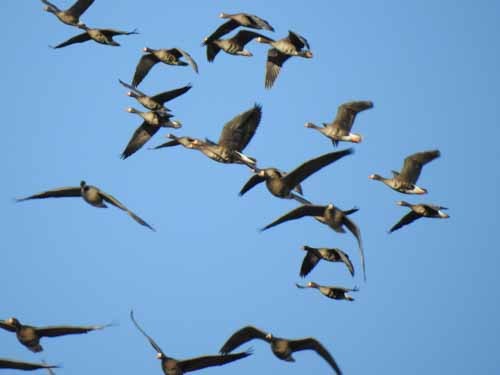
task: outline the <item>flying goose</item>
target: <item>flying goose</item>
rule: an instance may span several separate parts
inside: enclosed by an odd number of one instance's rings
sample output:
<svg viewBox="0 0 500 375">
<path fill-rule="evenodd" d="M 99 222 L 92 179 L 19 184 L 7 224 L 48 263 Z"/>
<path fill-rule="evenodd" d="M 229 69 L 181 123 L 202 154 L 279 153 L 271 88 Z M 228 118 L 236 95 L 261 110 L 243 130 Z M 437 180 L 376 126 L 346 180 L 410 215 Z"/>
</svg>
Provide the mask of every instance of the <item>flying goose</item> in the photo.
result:
<svg viewBox="0 0 500 375">
<path fill-rule="evenodd" d="M 420 175 L 422 169 L 424 165 L 437 158 L 441 155 L 439 150 L 433 150 L 431 151 L 419 152 L 411 155 L 405 158 L 403 167 L 400 172 L 392 171 L 394 178 L 385 178 L 377 174 L 373 174 L 369 176 L 370 179 L 379 180 L 392 189 L 405 194 L 426 194 L 428 190 L 415 185 Z"/>
<path fill-rule="evenodd" d="M 44 369 L 58 368 L 60 366 L 52 365 L 48 365 L 44 363 L 36 363 L 20 361 L 10 359 L 0 358 L 0 369 L 11 369 L 31 371 L 31 370 Z"/>
<path fill-rule="evenodd" d="M 260 122 L 262 114 L 261 105 L 255 104 L 253 108 L 241 113 L 225 124 L 217 143 L 207 139 L 203 141 L 199 139 L 187 137 L 177 137 L 169 135 L 174 141 L 163 144 L 157 147 L 158 148 L 173 146 L 180 144 L 187 148 L 198 150 L 211 159 L 221 163 L 233 163 L 244 164 L 251 168 L 255 168 L 256 162 L 254 158 L 244 155 L 242 152 L 252 138 Z"/>
<path fill-rule="evenodd" d="M 300 276 L 303 277 L 307 276 L 318 263 L 321 260 L 332 262 L 341 262 L 345 264 L 349 271 L 352 276 L 354 276 L 354 268 L 352 263 L 349 257 L 346 253 L 341 250 L 337 248 L 314 248 L 306 245 L 302 247 L 302 250 L 306 251 L 306 254 L 301 265 Z"/>
<path fill-rule="evenodd" d="M 249 352 L 244 352 L 226 355 L 220 355 L 204 356 L 182 360 L 178 360 L 167 356 L 153 339 L 139 326 L 134 317 L 133 311 L 131 311 L 130 316 L 133 323 L 140 332 L 144 335 L 151 345 L 157 352 L 157 358 L 161 360 L 162 369 L 165 375 L 181 375 L 185 373 L 202 369 L 208 367 L 219 366 L 244 358 L 252 354 Z"/>
<path fill-rule="evenodd" d="M 357 114 L 362 111 L 373 108 L 373 102 L 369 101 L 352 101 L 350 102 L 344 103 L 339 106 L 334 120 L 330 124 L 323 123 L 323 127 L 320 127 L 310 122 L 305 123 L 305 127 L 317 130 L 327 137 L 330 138 L 334 146 L 337 146 L 339 141 L 359 143 L 363 140 L 360 134 L 352 133 L 351 132 L 352 127 Z"/>
<path fill-rule="evenodd" d="M 250 57 L 254 55 L 243 47 L 252 40 L 259 37 L 262 38 L 267 38 L 259 33 L 247 30 L 240 30 L 236 35 L 231 38 L 227 39 L 216 39 L 210 42 L 206 42 L 206 49 L 207 59 L 209 62 L 213 62 L 216 56 L 221 49 L 225 52 L 232 55 L 236 55 Z"/>
<path fill-rule="evenodd" d="M 132 82 L 133 87 L 138 86 L 154 65 L 159 62 L 162 62 L 168 65 L 186 66 L 190 65 L 197 74 L 198 72 L 198 66 L 192 57 L 185 51 L 179 48 L 163 49 L 153 49 L 146 47 L 142 50 L 147 53 L 142 56 L 137 65 Z M 187 61 L 180 60 L 183 56 Z"/>
<path fill-rule="evenodd" d="M 336 207 L 331 203 L 325 206 L 306 204 L 300 206 L 292 210 L 261 229 L 263 231 L 273 227 L 284 222 L 301 218 L 305 216 L 312 216 L 317 220 L 327 225 L 338 233 L 345 233 L 344 226 L 356 237 L 360 254 L 363 272 L 364 280 L 366 280 L 365 260 L 360 231 L 357 225 L 346 216 L 358 210 L 356 208 L 344 211 Z"/>
<path fill-rule="evenodd" d="M 163 111 L 167 112 L 170 111 L 169 109 L 164 107 L 164 103 L 169 101 L 189 91 L 192 87 L 190 84 L 179 88 L 167 91 L 157 94 L 153 96 L 149 96 L 144 93 L 135 87 L 124 82 L 120 80 L 119 81 L 122 85 L 130 90 L 127 93 L 127 95 L 135 99 L 146 108 L 152 111 Z"/>
<path fill-rule="evenodd" d="M 153 111 L 147 112 L 141 112 L 134 108 L 130 107 L 126 110 L 130 113 L 135 113 L 142 117 L 144 121 L 142 123 L 135 131 L 121 155 L 121 159 L 126 159 L 137 151 L 162 127 L 181 128 L 182 124 L 178 121 L 169 119 L 174 116 L 166 112 Z"/>
<path fill-rule="evenodd" d="M 344 150 L 325 154 L 305 162 L 291 172 L 286 174 L 275 168 L 256 169 L 254 174 L 243 187 L 239 193 L 240 197 L 241 196 L 258 184 L 265 181 L 267 189 L 275 196 L 281 198 L 289 198 L 296 199 L 297 197 L 292 190 L 307 178 L 322 168 L 354 152 L 352 148 Z"/>
<path fill-rule="evenodd" d="M 91 40 L 101 44 L 113 46 L 120 46 L 120 44 L 112 39 L 117 35 L 124 35 L 139 34 L 136 30 L 129 32 L 111 29 L 107 29 L 89 28 L 85 25 L 79 25 L 78 28 L 85 30 L 85 32 L 81 34 L 75 36 L 55 46 L 51 46 L 51 48 L 56 49 L 62 48 L 72 44 L 85 42 Z"/>
<path fill-rule="evenodd" d="M 292 355 L 295 351 L 309 350 L 313 350 L 325 360 L 338 375 L 342 373 L 339 367 L 334 359 L 324 346 L 317 340 L 311 337 L 292 340 L 274 336 L 270 333 L 267 333 L 253 326 L 246 326 L 235 332 L 224 344 L 219 353 L 226 354 L 243 344 L 253 339 L 259 339 L 265 341 L 270 344 L 273 354 L 280 359 L 289 362 L 294 362 L 295 360 Z"/>
<path fill-rule="evenodd" d="M 255 29 L 263 29 L 271 31 L 274 31 L 274 29 L 268 22 L 257 16 L 245 13 L 238 13 L 234 14 L 220 13 L 219 17 L 225 19 L 230 19 L 220 26 L 209 36 L 204 39 L 203 45 L 207 44 L 216 40 L 240 26 L 248 27 Z"/>
<path fill-rule="evenodd" d="M 82 14 L 91 6 L 94 0 L 79 0 L 74 3 L 71 7 L 66 10 L 62 11 L 58 7 L 46 0 L 41 0 L 45 5 L 44 10 L 53 14 L 62 22 L 69 25 L 74 26 L 79 26 L 84 25 L 79 19 Z"/>
<path fill-rule="evenodd" d="M 313 288 L 317 289 L 324 295 L 329 298 L 337 300 L 343 300 L 354 301 L 354 298 L 346 293 L 352 292 L 356 292 L 360 290 L 356 287 L 351 289 L 342 287 L 334 286 L 326 286 L 320 285 L 314 282 L 309 282 L 305 285 L 296 284 L 297 288 L 305 289 L 306 288 Z"/>
<path fill-rule="evenodd" d="M 145 226 L 154 231 L 154 228 L 147 223 L 142 219 L 131 211 L 113 196 L 92 185 L 87 185 L 85 181 L 81 181 L 79 187 L 65 187 L 57 188 L 43 192 L 23 198 L 17 199 L 18 202 L 34 199 L 52 198 L 71 197 L 81 197 L 89 204 L 95 207 L 102 208 L 106 208 L 107 206 L 105 202 L 114 206 L 124 211 L 137 222 L 142 225 Z"/>
<path fill-rule="evenodd" d="M 260 37 L 256 38 L 256 42 L 269 44 L 273 47 L 268 51 L 266 66 L 265 85 L 266 88 L 271 89 L 278 76 L 283 65 L 291 56 L 298 56 L 306 58 L 312 58 L 313 56 L 308 43 L 306 39 L 293 31 L 290 31 L 287 37 L 276 41 L 266 37 Z M 301 50 L 306 46 L 308 50 Z"/>
<path fill-rule="evenodd" d="M 403 201 L 399 201 L 395 204 L 402 206 L 408 207 L 412 210 L 407 214 L 397 223 L 389 230 L 389 234 L 390 233 L 404 226 L 409 224 L 418 219 L 422 217 L 433 218 L 449 218 L 449 215 L 441 211 L 448 209 L 445 207 L 429 204 L 411 204 L 407 202 Z"/>
<path fill-rule="evenodd" d="M 0 320 L 0 328 L 11 332 L 15 332 L 19 342 L 33 352 L 41 352 L 43 349 L 39 342 L 42 337 L 56 337 L 66 335 L 87 333 L 91 331 L 104 329 L 112 324 L 103 325 L 83 326 L 58 326 L 38 327 L 21 324 L 18 319 L 13 317 L 6 320 Z"/>
</svg>

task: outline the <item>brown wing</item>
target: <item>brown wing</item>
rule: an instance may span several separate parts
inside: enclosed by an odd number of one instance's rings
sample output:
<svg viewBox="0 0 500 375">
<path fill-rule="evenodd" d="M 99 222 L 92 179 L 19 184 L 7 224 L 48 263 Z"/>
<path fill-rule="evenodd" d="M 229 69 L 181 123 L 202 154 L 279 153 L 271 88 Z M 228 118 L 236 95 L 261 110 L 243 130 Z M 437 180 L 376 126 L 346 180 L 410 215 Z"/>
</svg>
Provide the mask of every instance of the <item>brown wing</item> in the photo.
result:
<svg viewBox="0 0 500 375">
<path fill-rule="evenodd" d="M 75 36 L 71 38 L 66 41 L 59 44 L 55 46 L 51 46 L 51 48 L 55 49 L 62 48 L 64 47 L 72 44 L 85 42 L 91 39 L 90 35 L 86 32 L 83 33 Z"/>
<path fill-rule="evenodd" d="M 252 354 L 249 352 L 244 352 L 240 353 L 219 355 L 205 356 L 179 361 L 179 364 L 183 372 L 187 372 L 202 369 L 207 367 L 218 366 L 226 364 L 246 357 Z"/>
<path fill-rule="evenodd" d="M 36 331 L 39 336 L 52 337 L 75 334 L 82 334 L 87 333 L 91 331 L 103 329 L 111 325 L 106 325 L 82 326 L 56 326 L 40 327 L 36 328 Z"/>
<path fill-rule="evenodd" d="M 440 150 L 431 150 L 433 151 L 428 151 L 416 153 L 405 158 L 403 167 L 401 171 L 399 176 L 400 178 L 413 184 L 415 184 L 419 177 L 421 172 L 422 167 L 429 162 L 440 156 Z"/>
<path fill-rule="evenodd" d="M 61 11 L 58 7 L 46 0 L 41 0 L 42 2 L 43 3 L 52 8 L 57 12 Z"/>
<path fill-rule="evenodd" d="M 230 32 L 239 26 L 239 23 L 231 19 L 230 19 L 217 28 L 212 34 L 205 38 L 203 45 L 204 44 L 205 44 L 213 42 L 213 41 L 218 39 L 224 35 Z"/>
<path fill-rule="evenodd" d="M 260 122 L 262 114 L 262 107 L 256 103 L 254 107 L 238 115 L 224 125 L 218 143 L 220 145 L 236 151 L 242 152 L 254 135 L 257 128 Z"/>
<path fill-rule="evenodd" d="M 169 52 L 176 56 L 177 58 L 184 57 L 196 73 L 198 73 L 198 68 L 197 64 L 190 54 L 183 50 L 179 48 L 174 48 L 167 51 Z"/>
<path fill-rule="evenodd" d="M 305 47 L 307 47 L 307 49 L 311 49 L 308 42 L 305 38 L 298 34 L 290 30 L 287 39 L 299 50 Z"/>
<path fill-rule="evenodd" d="M 333 126 L 341 129 L 347 132 L 351 130 L 354 122 L 355 116 L 360 112 L 364 110 L 369 109 L 373 107 L 373 102 L 369 101 L 351 101 L 353 102 L 348 102 L 341 105 L 338 108 L 336 116 L 333 122 Z"/>
<path fill-rule="evenodd" d="M 277 219 L 260 230 L 263 231 L 270 228 L 287 221 L 292 220 L 298 219 L 305 216 L 323 216 L 326 206 L 308 205 L 307 204 L 298 207 Z"/>
<path fill-rule="evenodd" d="M 75 4 L 68 9 L 67 8 L 66 13 L 69 13 L 75 17 L 79 18 L 92 4 L 95 0 L 79 0 L 75 2 Z"/>
<path fill-rule="evenodd" d="M 141 148 L 159 129 L 159 127 L 150 125 L 145 120 L 141 125 L 141 126 L 137 128 L 129 142 L 126 147 L 122 153 L 121 158 L 125 159 L 133 154 Z"/>
<path fill-rule="evenodd" d="M 249 22 L 251 23 L 244 26 L 249 27 L 257 29 L 263 29 L 271 31 L 274 31 L 274 29 L 269 23 L 269 22 L 255 15 L 243 13 L 246 17 Z"/>
<path fill-rule="evenodd" d="M 354 277 L 354 273 L 355 273 L 353 264 L 349 257 L 346 253 L 339 249 L 335 249 L 336 252 L 339 256 L 341 261 L 345 264 L 349 271 L 352 276 Z"/>
<path fill-rule="evenodd" d="M 224 343 L 219 352 L 226 355 L 233 350 L 243 344 L 253 339 L 258 339 L 263 340 L 269 342 L 269 339 L 266 338 L 267 333 L 253 326 L 245 326 L 231 335 L 228 340 Z"/>
<path fill-rule="evenodd" d="M 300 271 L 300 276 L 303 277 L 307 276 L 320 260 L 321 258 L 316 255 L 314 251 L 312 251 L 308 250 L 303 260 Z"/>
<path fill-rule="evenodd" d="M 343 223 L 354 236 L 356 237 L 358 244 L 363 272 L 363 276 L 365 281 L 366 281 L 366 277 L 365 260 L 364 252 L 362 244 L 361 235 L 359 228 L 356 224 L 347 217 L 345 213 L 344 212 Z"/>
<path fill-rule="evenodd" d="M 303 338 L 305 339 L 293 340 L 289 340 L 290 348 L 291 346 L 292 351 L 310 350 L 314 350 L 318 354 L 326 361 L 328 362 L 335 372 L 339 375 L 342 373 L 339 367 L 336 362 L 332 356 L 320 342 L 313 338 Z"/>
<path fill-rule="evenodd" d="M 132 82 L 132 86 L 136 86 L 141 83 L 144 78 L 155 64 L 159 61 L 157 57 L 153 53 L 149 53 L 142 56 L 136 68 Z"/>
<path fill-rule="evenodd" d="M 16 332 L 16 327 L 14 325 L 10 324 L 3 320 L 1 320 L 0 323 L 0 328 L 1 328 L 8 331 L 12 332 Z"/>
<path fill-rule="evenodd" d="M 13 360 L 10 359 L 0 358 L 0 368 L 5 368 L 23 370 L 33 370 L 45 368 L 58 368 L 59 366 L 43 364 L 44 363 L 37 363 L 25 362 Z"/>
<path fill-rule="evenodd" d="M 140 96 L 147 96 L 146 94 L 135 87 L 122 81 L 119 79 L 120 84 L 121 84 L 128 89 L 132 91 Z"/>
<path fill-rule="evenodd" d="M 183 87 L 168 91 L 160 93 L 151 97 L 152 100 L 163 105 L 164 103 L 169 101 L 181 95 L 182 95 L 188 91 L 193 87 L 190 84 Z"/>
<path fill-rule="evenodd" d="M 248 30 L 240 30 L 232 39 L 236 40 L 239 45 L 243 46 L 245 45 L 253 39 L 258 37 L 262 37 L 263 38 L 268 39 L 267 37 L 261 34 Z"/>
<path fill-rule="evenodd" d="M 265 88 L 272 88 L 273 85 L 279 74 L 283 64 L 292 56 L 284 54 L 274 48 L 270 48 L 268 52 L 266 66 L 265 84 Z"/>
<path fill-rule="evenodd" d="M 350 148 L 344 150 L 328 153 L 307 161 L 282 178 L 283 181 L 291 190 L 301 182 L 314 173 L 324 167 L 350 154 L 354 153 L 354 149 Z"/>
<path fill-rule="evenodd" d="M 17 202 L 33 199 L 53 198 L 68 197 L 81 197 L 81 187 L 61 187 L 29 196 L 28 197 L 16 199 Z"/>
<path fill-rule="evenodd" d="M 135 28 L 132 32 L 118 30 L 114 29 L 99 29 L 101 32 L 109 38 L 112 38 L 113 36 L 120 35 L 127 35 L 138 34 L 138 32 Z"/>
<path fill-rule="evenodd" d="M 157 352 L 157 353 L 161 353 L 165 358 L 166 356 L 162 350 L 154 340 L 141 328 L 137 322 L 134 317 L 133 311 L 131 309 L 130 316 L 133 323 L 140 332 L 146 337 L 150 344 Z"/>
<path fill-rule="evenodd" d="M 413 211 L 410 211 L 410 212 L 401 218 L 389 231 L 389 233 L 391 233 L 396 230 L 406 225 L 411 223 L 416 220 L 422 217 Z"/>
<path fill-rule="evenodd" d="M 124 211 L 137 222 L 142 225 L 145 226 L 153 231 L 155 231 L 155 229 L 150 225 L 134 213 L 127 208 L 119 201 L 114 197 L 111 195 L 99 190 L 100 194 L 105 201 Z"/>
<path fill-rule="evenodd" d="M 254 174 L 246 183 L 240 191 L 239 194 L 241 196 L 258 184 L 264 182 L 265 180 L 265 178 L 258 176 L 260 175 Z"/>
<path fill-rule="evenodd" d="M 221 48 L 215 44 L 213 43 L 207 43 L 206 46 L 206 53 L 207 61 L 209 62 L 213 62 L 218 53 L 220 52 Z"/>
</svg>

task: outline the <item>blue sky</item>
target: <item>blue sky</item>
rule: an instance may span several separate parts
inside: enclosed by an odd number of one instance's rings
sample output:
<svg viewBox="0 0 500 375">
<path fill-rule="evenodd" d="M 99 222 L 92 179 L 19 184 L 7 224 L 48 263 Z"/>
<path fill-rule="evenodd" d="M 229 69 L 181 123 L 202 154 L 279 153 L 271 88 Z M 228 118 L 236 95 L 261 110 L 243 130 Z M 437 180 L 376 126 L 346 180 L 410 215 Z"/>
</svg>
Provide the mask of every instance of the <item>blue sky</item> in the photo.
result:
<svg viewBox="0 0 500 375">
<path fill-rule="evenodd" d="M 3 182 L 0 186 L 3 238 L 0 280 L 3 286 L 0 319 L 12 316 L 33 325 L 119 323 L 99 333 L 42 340 L 45 351 L 37 356 L 20 345 L 12 334 L 0 331 L 0 357 L 62 364 L 56 374 L 123 373 L 162 374 L 153 350 L 133 326 L 128 315 L 132 307 L 137 319 L 168 355 L 180 359 L 216 353 L 227 338 L 240 327 L 251 324 L 285 338 L 317 337 L 330 351 L 346 374 L 499 373 L 500 361 L 497 353 L 499 301 L 496 239 L 499 178 L 497 141 L 499 118 L 498 2 L 471 2 L 327 1 L 304 2 L 226 1 L 121 1 L 118 9 L 115 3 L 97 0 L 82 18 L 89 26 L 140 30 L 140 34 L 115 38 L 122 47 L 109 47 L 90 42 L 57 50 L 47 48 L 80 32 L 42 11 L 43 3 L 5 0 L 1 2 L 3 88 L 0 93 L 3 106 Z M 306 160 L 332 150 L 329 140 L 302 125 L 306 122 L 331 122 L 339 104 L 351 100 L 372 100 L 376 107 L 359 115 L 353 130 L 364 135 L 354 154 L 310 177 L 303 185 L 306 198 L 320 205 L 332 202 L 342 208 L 360 207 L 352 219 L 360 226 L 365 247 L 368 280 L 364 284 L 355 239 L 349 234 L 341 235 L 310 219 L 297 220 L 261 233 L 257 230 L 297 205 L 292 201 L 276 199 L 261 185 L 240 198 L 237 194 L 251 173 L 243 166 L 217 164 L 197 152 L 176 148 L 153 151 L 144 148 L 125 161 L 118 157 L 141 119 L 125 112 L 126 106 L 138 107 L 117 80 L 130 81 L 143 48 L 180 48 L 188 51 L 199 64 L 200 75 L 185 67 L 155 66 L 139 87 L 151 95 L 191 83 L 194 89 L 168 104 L 184 128 L 160 130 L 147 146 L 160 144 L 167 133 L 217 139 L 224 123 L 256 103 L 263 105 L 262 122 L 246 153 L 257 158 L 260 166 L 291 170 Z M 217 16 L 221 11 L 255 13 L 274 25 L 273 38 L 283 38 L 290 29 L 308 38 L 314 59 L 290 58 L 271 90 L 264 90 L 265 44 L 249 43 L 252 59 L 219 54 L 213 64 L 207 63 L 201 41 L 222 22 Z M 354 280 L 340 264 L 319 264 L 306 280 L 328 285 L 360 286 L 355 303 L 329 300 L 315 291 L 295 289 L 305 246 L 339 247 L 350 255 L 357 272 Z M 276 359 L 264 342 L 251 342 L 255 355 L 224 367 L 201 370 L 205 374 L 279 374 L 330 373 L 329 365 L 312 352 L 297 353 L 293 365 Z M 44 200 L 14 203 L 14 199 L 55 187 L 77 185 L 81 179 L 108 191 L 158 230 L 153 234 L 116 209 L 98 210 L 77 199 Z M 430 191 L 423 197 L 405 197 L 368 178 L 371 173 L 387 174 L 400 168 L 407 154 L 437 148 L 442 156 L 425 167 L 418 183 Z M 420 220 L 389 235 L 385 232 L 408 211 L 394 204 L 398 199 L 449 206 L 450 220 Z M 73 2 L 60 0 L 57 5 L 65 9 Z"/>
</svg>

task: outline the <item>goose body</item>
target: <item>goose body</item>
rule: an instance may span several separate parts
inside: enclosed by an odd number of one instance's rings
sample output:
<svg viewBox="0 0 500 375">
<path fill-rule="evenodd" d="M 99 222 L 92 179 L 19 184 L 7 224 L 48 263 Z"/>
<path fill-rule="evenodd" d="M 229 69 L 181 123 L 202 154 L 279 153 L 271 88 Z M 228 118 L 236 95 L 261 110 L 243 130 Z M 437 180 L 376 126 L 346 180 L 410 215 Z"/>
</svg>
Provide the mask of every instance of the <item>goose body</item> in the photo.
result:
<svg viewBox="0 0 500 375">
<path fill-rule="evenodd" d="M 349 257 L 346 253 L 341 250 L 337 248 L 315 248 L 308 246 L 303 246 L 302 250 L 306 251 L 301 267 L 300 276 L 303 277 L 307 276 L 318 263 L 322 260 L 330 262 L 340 262 L 345 264 L 349 271 L 352 276 L 354 276 L 354 267 Z"/>
<path fill-rule="evenodd" d="M 439 219 L 449 218 L 449 215 L 442 211 L 448 209 L 445 207 L 429 204 L 411 204 L 407 202 L 403 201 L 398 201 L 397 205 L 407 207 L 411 209 L 411 211 L 400 219 L 400 221 L 393 226 L 389 231 L 390 233 L 404 226 L 409 224 L 418 219 L 423 217 L 432 218 L 441 218 Z"/>
<path fill-rule="evenodd" d="M 420 175 L 422 169 L 424 165 L 437 158 L 441 155 L 439 150 L 433 150 L 431 151 L 426 151 L 413 154 L 405 158 L 403 166 L 400 172 L 393 171 L 394 178 L 386 178 L 376 174 L 371 174 L 368 178 L 380 181 L 392 189 L 401 193 L 408 194 L 426 194 L 427 190 L 416 185 L 416 183 Z"/>
<path fill-rule="evenodd" d="M 136 30 L 129 32 L 112 29 L 107 29 L 89 28 L 84 25 L 77 26 L 86 31 L 81 34 L 75 36 L 51 48 L 57 49 L 61 48 L 77 43 L 82 43 L 87 41 L 92 40 L 100 44 L 112 46 L 120 46 L 120 44 L 112 39 L 117 35 L 124 35 L 139 34 Z"/>
<path fill-rule="evenodd" d="M 46 0 L 41 0 L 45 5 L 44 10 L 53 14 L 62 22 L 68 25 L 73 26 L 79 26 L 84 25 L 79 19 L 82 14 L 91 6 L 94 0 L 79 0 L 74 3 L 71 7 L 66 10 L 62 10 L 53 4 Z"/>
<path fill-rule="evenodd" d="M 310 282 L 303 286 L 299 284 L 296 284 L 297 288 L 305 289 L 306 288 L 312 288 L 317 289 L 320 293 L 329 298 L 337 300 L 343 300 L 354 301 L 354 298 L 347 293 L 351 292 L 355 292 L 359 290 L 358 288 L 347 288 L 335 286 L 328 286 L 320 285 L 314 282 Z"/>
<path fill-rule="evenodd" d="M 240 30 L 236 35 L 231 38 L 227 39 L 216 39 L 210 42 L 206 42 L 207 54 L 207 60 L 212 63 L 220 50 L 232 55 L 236 55 L 250 57 L 254 55 L 249 51 L 244 48 L 247 43 L 254 39 L 259 37 L 264 38 L 264 36 L 255 32 L 247 30 Z"/>
</svg>

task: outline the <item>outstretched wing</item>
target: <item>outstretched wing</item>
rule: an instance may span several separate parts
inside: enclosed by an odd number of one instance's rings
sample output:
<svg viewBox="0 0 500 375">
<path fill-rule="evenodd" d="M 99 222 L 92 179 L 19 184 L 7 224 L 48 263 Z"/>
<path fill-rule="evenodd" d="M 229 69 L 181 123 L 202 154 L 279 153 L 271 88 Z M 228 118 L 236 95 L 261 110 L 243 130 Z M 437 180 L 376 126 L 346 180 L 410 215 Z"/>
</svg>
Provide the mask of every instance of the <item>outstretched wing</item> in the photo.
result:
<svg viewBox="0 0 500 375">
<path fill-rule="evenodd" d="M 218 39 L 222 36 L 230 32 L 239 26 L 239 23 L 231 19 L 230 19 L 217 28 L 212 34 L 205 38 L 203 44 L 207 44 L 213 42 L 213 41 Z"/>
<path fill-rule="evenodd" d="M 306 204 L 296 208 L 267 225 L 260 230 L 263 231 L 270 228 L 287 221 L 292 220 L 298 219 L 305 216 L 323 216 L 325 210 L 325 206 L 310 205 Z"/>
<path fill-rule="evenodd" d="M 141 328 L 137 322 L 134 317 L 133 310 L 131 310 L 130 315 L 131 319 L 133 323 L 140 332 L 146 337 L 150 344 L 157 352 L 157 353 L 161 353 L 165 358 L 166 356 L 164 353 L 155 341 Z"/>
<path fill-rule="evenodd" d="M 228 340 L 224 343 L 219 352 L 225 355 L 241 345 L 253 339 L 258 339 L 263 340 L 269 342 L 269 341 L 266 337 L 267 333 L 253 326 L 245 326 L 231 335 Z"/>
<path fill-rule="evenodd" d="M 142 225 L 145 226 L 153 231 L 155 231 L 155 229 L 142 219 L 134 213 L 127 208 L 113 196 L 104 192 L 100 190 L 100 193 L 103 199 L 107 202 L 124 211 L 130 216 L 137 222 Z"/>
<path fill-rule="evenodd" d="M 299 50 L 305 47 L 307 47 L 307 49 L 311 49 L 310 48 L 308 41 L 302 36 L 290 30 L 289 31 L 288 38 L 291 43 Z"/>
<path fill-rule="evenodd" d="M 188 372 L 197 370 L 202 369 L 207 367 L 218 366 L 226 364 L 246 357 L 252 354 L 249 352 L 243 352 L 239 353 L 219 355 L 205 356 L 184 360 L 179 362 L 181 368 L 183 372 Z"/>
<path fill-rule="evenodd" d="M 246 183 L 240 191 L 239 194 L 241 196 L 258 184 L 264 182 L 265 180 L 265 178 L 261 177 L 257 174 L 254 174 Z"/>
<path fill-rule="evenodd" d="M 261 34 L 248 30 L 241 30 L 233 37 L 238 43 L 239 45 L 243 46 L 245 45 L 253 39 L 259 37 L 266 39 L 268 39 L 267 37 Z"/>
<path fill-rule="evenodd" d="M 132 86 L 137 86 L 144 78 L 155 64 L 159 61 L 157 57 L 153 53 L 149 53 L 142 56 L 136 68 L 132 82 Z"/>
<path fill-rule="evenodd" d="M 164 103 L 169 101 L 181 95 L 182 95 L 188 91 L 192 88 L 191 84 L 186 85 L 186 86 L 172 90 L 160 93 L 151 97 L 152 100 L 163 105 Z"/>
<path fill-rule="evenodd" d="M 354 273 L 355 273 L 353 264 L 349 257 L 346 253 L 339 249 L 335 249 L 336 253 L 339 255 L 341 262 L 343 262 L 345 264 L 349 271 L 352 276 L 354 277 Z"/>
<path fill-rule="evenodd" d="M 308 250 L 303 260 L 300 271 L 300 276 L 303 277 L 307 276 L 320 260 L 321 258 L 316 255 L 318 254 L 315 254 L 314 250 Z"/>
<path fill-rule="evenodd" d="M 173 54 L 178 58 L 182 56 L 186 59 L 189 64 L 197 74 L 198 72 L 198 68 L 197 64 L 190 54 L 183 50 L 179 48 L 173 48 L 167 51 Z"/>
<path fill-rule="evenodd" d="M 401 218 L 389 231 L 389 233 L 390 233 L 406 225 L 411 223 L 416 220 L 422 217 L 413 211 L 410 211 L 410 212 Z"/>
<path fill-rule="evenodd" d="M 399 176 L 406 181 L 415 184 L 419 177 L 421 172 L 422 167 L 429 162 L 440 156 L 440 150 L 431 150 L 433 151 L 428 151 L 416 153 L 405 158 L 403 167 L 401 171 Z"/>
<path fill-rule="evenodd" d="M 72 44 L 85 42 L 91 39 L 89 34 L 86 32 L 83 33 L 75 36 L 71 38 L 66 41 L 59 44 L 55 46 L 51 46 L 51 48 L 56 49 L 62 48 L 64 47 Z"/>
<path fill-rule="evenodd" d="M 333 126 L 343 130 L 348 133 L 352 128 L 356 114 L 364 110 L 369 109 L 373 107 L 373 102 L 369 101 L 353 101 L 341 104 L 338 108 L 336 116 L 333 122 Z"/>
<path fill-rule="evenodd" d="M 284 54 L 280 52 L 274 48 L 268 50 L 266 66 L 265 84 L 265 88 L 271 89 L 274 84 L 275 80 L 276 80 L 285 61 L 286 61 L 292 56 Z"/>
<path fill-rule="evenodd" d="M 364 252 L 362 244 L 361 235 L 360 231 L 358 226 L 344 214 L 343 221 L 343 223 L 354 236 L 356 237 L 360 254 L 364 280 L 366 281 L 366 277 L 365 260 Z"/>
<path fill-rule="evenodd" d="M 97 330 L 101 330 L 111 325 L 110 323 L 106 325 L 80 326 L 54 326 L 42 327 L 36 328 L 36 332 L 37 332 L 39 336 L 52 337 L 75 334 L 82 334 L 87 333 L 91 331 Z"/>
<path fill-rule="evenodd" d="M 53 198 L 68 197 L 81 197 L 81 187 L 61 187 L 36 194 L 23 198 L 16 199 L 17 202 L 33 199 Z"/>
<path fill-rule="evenodd" d="M 79 0 L 75 2 L 75 4 L 68 9 L 67 8 L 66 13 L 69 13 L 75 17 L 78 18 L 91 6 L 94 1 L 95 0 Z"/>
<path fill-rule="evenodd" d="M 236 151 L 242 152 L 254 135 L 257 128 L 260 122 L 262 114 L 262 107 L 256 103 L 254 107 L 238 115 L 224 125 L 224 126 L 217 144 Z"/>
<path fill-rule="evenodd" d="M 124 82 L 119 79 L 120 84 L 121 84 L 125 87 L 134 92 L 138 95 L 141 96 L 146 96 L 146 94 L 135 87 Z"/>
<path fill-rule="evenodd" d="M 317 171 L 326 166 L 350 154 L 354 153 L 354 149 L 350 148 L 344 150 L 328 153 L 307 161 L 289 173 L 282 179 L 285 184 L 291 189 L 299 184 L 308 177 Z"/>
<path fill-rule="evenodd" d="M 310 350 L 314 350 L 318 354 L 326 361 L 328 362 L 335 372 L 339 375 L 342 373 L 334 358 L 333 357 L 320 342 L 313 338 L 303 338 L 305 339 L 293 340 L 289 340 L 290 346 L 293 351 Z"/>
<path fill-rule="evenodd" d="M 139 34 L 137 30 L 135 28 L 133 31 L 127 32 L 129 31 L 124 31 L 113 29 L 100 29 L 101 32 L 108 37 L 111 38 L 114 36 L 119 35 L 126 35 Z"/>
<path fill-rule="evenodd" d="M 159 130 L 159 126 L 153 126 L 144 121 L 135 131 L 132 137 L 126 147 L 122 153 L 121 158 L 125 159 L 133 154 L 137 151 Z"/>
<path fill-rule="evenodd" d="M 207 43 L 206 46 L 206 51 L 207 61 L 209 62 L 213 62 L 218 53 L 219 53 L 221 48 L 220 47 L 213 43 Z"/>
<path fill-rule="evenodd" d="M 33 370 L 45 368 L 58 368 L 59 366 L 52 365 L 48 365 L 43 363 L 35 363 L 19 361 L 9 359 L 1 358 L 0 359 L 0 368 L 5 368 L 23 370 Z"/>
</svg>

